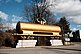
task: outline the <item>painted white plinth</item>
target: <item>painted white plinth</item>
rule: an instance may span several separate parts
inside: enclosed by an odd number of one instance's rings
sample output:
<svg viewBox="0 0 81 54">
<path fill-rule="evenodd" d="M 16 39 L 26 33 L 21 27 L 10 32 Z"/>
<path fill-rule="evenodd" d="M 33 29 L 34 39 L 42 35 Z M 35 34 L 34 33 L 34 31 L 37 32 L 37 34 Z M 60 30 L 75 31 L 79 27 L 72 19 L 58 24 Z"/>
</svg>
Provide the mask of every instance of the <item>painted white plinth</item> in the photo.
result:
<svg viewBox="0 0 81 54">
<path fill-rule="evenodd" d="M 25 47 L 35 47 L 37 40 L 18 40 L 18 42 L 16 48 Z"/>
<path fill-rule="evenodd" d="M 56 46 L 63 45 L 62 40 L 50 40 L 52 46 Z"/>
</svg>

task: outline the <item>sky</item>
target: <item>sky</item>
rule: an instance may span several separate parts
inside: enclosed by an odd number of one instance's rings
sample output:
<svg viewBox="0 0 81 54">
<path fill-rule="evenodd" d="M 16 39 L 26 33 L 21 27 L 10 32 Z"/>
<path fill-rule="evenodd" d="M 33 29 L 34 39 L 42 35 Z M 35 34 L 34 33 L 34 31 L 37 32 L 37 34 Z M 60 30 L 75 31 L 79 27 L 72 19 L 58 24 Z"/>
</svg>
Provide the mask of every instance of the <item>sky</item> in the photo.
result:
<svg viewBox="0 0 81 54">
<path fill-rule="evenodd" d="M 81 0 L 55 0 L 57 1 L 53 0 L 48 0 L 46 1 L 50 3 L 48 4 L 52 4 L 54 5 L 49 8 L 52 13 L 55 14 L 55 18 L 59 19 L 64 16 L 66 16 L 67 21 L 69 21 L 70 25 L 70 29 L 74 31 L 79 29 L 80 31 L 81 27 Z M 0 22 L 16 22 L 21 21 L 25 21 L 27 20 L 23 19 L 23 13 L 24 7 L 25 5 L 30 3 L 32 1 L 30 0 L 0 0 Z"/>
</svg>

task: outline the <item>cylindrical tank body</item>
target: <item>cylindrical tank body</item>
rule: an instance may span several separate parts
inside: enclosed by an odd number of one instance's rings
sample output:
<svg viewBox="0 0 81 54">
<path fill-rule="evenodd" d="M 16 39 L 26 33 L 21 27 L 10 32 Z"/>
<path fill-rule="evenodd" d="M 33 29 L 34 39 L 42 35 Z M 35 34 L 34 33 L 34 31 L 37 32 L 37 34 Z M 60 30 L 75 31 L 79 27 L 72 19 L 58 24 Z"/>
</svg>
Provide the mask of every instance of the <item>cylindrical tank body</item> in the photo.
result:
<svg viewBox="0 0 81 54">
<path fill-rule="evenodd" d="M 16 28 L 17 33 L 21 32 L 23 30 L 36 31 L 42 31 L 55 32 L 61 32 L 61 28 L 58 26 L 53 26 L 47 25 L 35 24 L 24 22 L 18 22 Z"/>
</svg>

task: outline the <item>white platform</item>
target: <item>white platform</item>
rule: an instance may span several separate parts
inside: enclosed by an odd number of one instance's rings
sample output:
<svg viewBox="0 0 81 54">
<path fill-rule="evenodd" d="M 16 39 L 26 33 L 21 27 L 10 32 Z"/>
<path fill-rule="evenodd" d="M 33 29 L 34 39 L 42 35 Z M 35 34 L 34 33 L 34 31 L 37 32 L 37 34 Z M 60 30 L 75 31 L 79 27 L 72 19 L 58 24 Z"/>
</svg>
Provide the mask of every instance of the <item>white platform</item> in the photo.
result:
<svg viewBox="0 0 81 54">
<path fill-rule="evenodd" d="M 18 40 L 18 42 L 16 46 L 16 48 L 25 47 L 35 47 L 37 40 Z"/>
<path fill-rule="evenodd" d="M 52 46 L 56 46 L 63 45 L 62 40 L 50 40 Z"/>
</svg>

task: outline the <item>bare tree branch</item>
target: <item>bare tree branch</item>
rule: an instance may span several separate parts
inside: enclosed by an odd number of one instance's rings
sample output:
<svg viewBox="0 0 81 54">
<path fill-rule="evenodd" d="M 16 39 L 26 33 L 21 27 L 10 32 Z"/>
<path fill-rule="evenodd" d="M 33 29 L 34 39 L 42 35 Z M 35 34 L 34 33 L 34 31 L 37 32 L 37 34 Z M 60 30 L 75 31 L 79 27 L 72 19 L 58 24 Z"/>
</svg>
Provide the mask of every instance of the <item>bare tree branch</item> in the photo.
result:
<svg viewBox="0 0 81 54">
<path fill-rule="evenodd" d="M 54 18 L 54 14 L 51 13 L 49 9 L 50 6 L 52 6 L 52 4 L 50 4 L 47 2 L 45 1 L 47 0 L 33 0 L 31 5 L 26 5 L 24 11 L 25 17 L 27 17 L 27 19 L 29 22 L 36 23 L 36 19 L 38 18 L 42 19 L 43 17 L 47 22 L 47 24 L 49 24 L 54 23 L 52 21 L 56 22 L 54 20 L 56 19 L 52 19 L 50 18 Z M 49 22 L 49 20 L 50 20 L 50 21 Z M 50 22 L 51 22 L 52 23 L 50 23 Z"/>
</svg>

